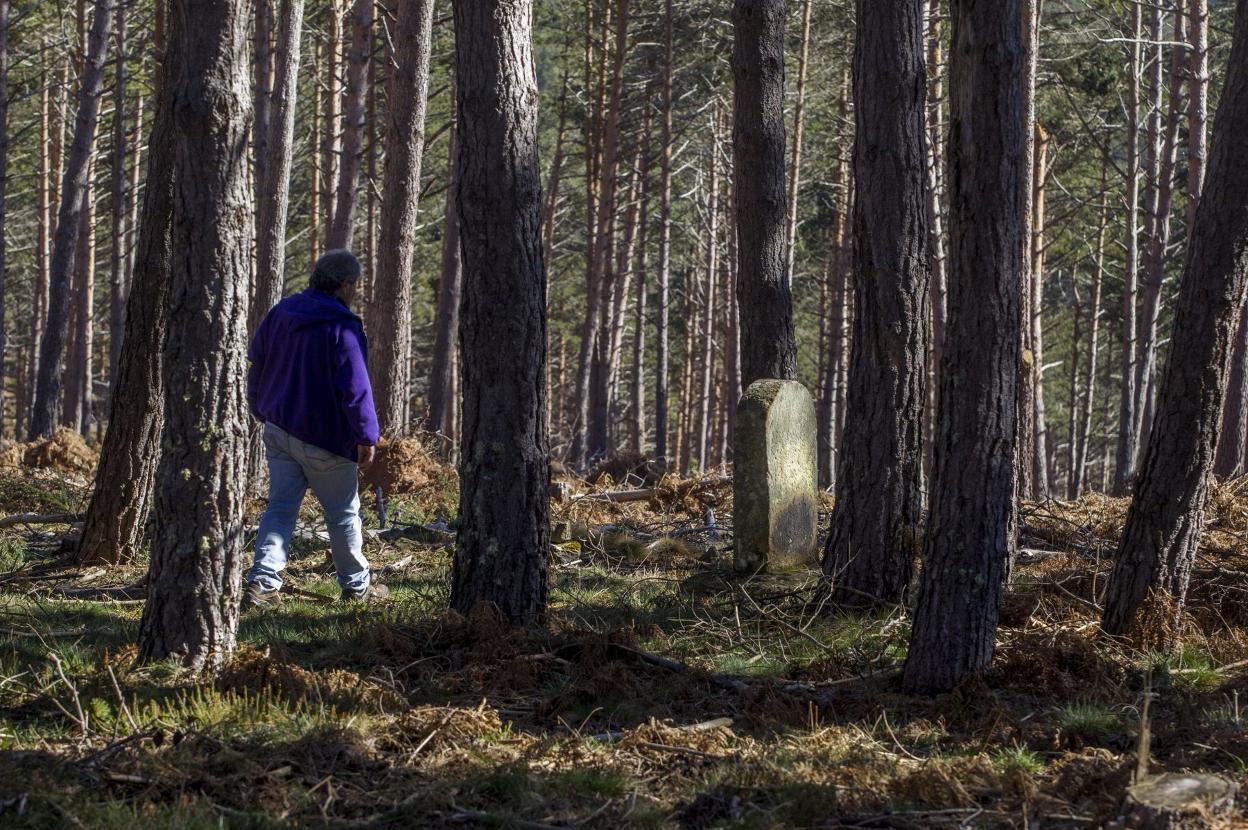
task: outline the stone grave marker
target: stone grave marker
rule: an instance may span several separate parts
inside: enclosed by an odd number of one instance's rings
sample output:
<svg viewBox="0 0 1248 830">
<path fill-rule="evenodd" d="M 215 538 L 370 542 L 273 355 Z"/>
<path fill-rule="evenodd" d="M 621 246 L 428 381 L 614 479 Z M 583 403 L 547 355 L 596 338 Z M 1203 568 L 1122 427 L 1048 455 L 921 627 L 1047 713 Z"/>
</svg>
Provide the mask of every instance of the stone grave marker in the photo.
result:
<svg viewBox="0 0 1248 830">
<path fill-rule="evenodd" d="M 816 462 L 816 417 L 810 392 L 798 381 L 763 379 L 751 384 L 738 404 L 734 436 L 734 568 L 744 573 L 806 566 L 816 560 L 818 505 Z"/>
</svg>

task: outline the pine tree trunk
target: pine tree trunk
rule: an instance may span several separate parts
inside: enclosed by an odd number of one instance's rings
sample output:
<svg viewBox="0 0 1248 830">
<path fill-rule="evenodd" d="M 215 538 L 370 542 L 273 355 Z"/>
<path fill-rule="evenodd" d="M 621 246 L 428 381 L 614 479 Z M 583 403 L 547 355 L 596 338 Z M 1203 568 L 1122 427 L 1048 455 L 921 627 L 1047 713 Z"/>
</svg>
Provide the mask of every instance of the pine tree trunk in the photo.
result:
<svg viewBox="0 0 1248 830">
<path fill-rule="evenodd" d="M 1087 484 L 1087 467 L 1097 384 L 1100 314 L 1105 265 L 1105 239 L 1108 216 L 1108 190 L 1106 178 L 1108 161 L 1103 162 L 1101 202 L 1095 248 L 1095 269 L 1088 325 L 1087 364 L 1072 479 L 1072 486 L 1068 497 L 1075 500 L 1082 495 Z"/>
<path fill-rule="evenodd" d="M 671 251 L 671 224 L 673 132 L 673 0 L 665 0 L 664 27 L 664 64 L 662 80 L 662 138 L 660 184 L 660 223 L 659 258 L 656 276 L 656 321 L 655 414 L 655 459 L 661 467 L 666 468 L 669 457 L 668 429 L 669 425 L 669 348 L 668 337 Z"/>
<path fill-rule="evenodd" d="M 853 215 L 854 290 L 857 303 L 845 425 L 845 450 L 840 458 L 835 505 L 823 562 L 824 572 L 834 581 L 834 599 L 847 606 L 903 602 L 910 583 L 912 564 L 922 537 L 922 437 L 928 340 L 929 233 L 926 190 L 924 0 L 882 4 L 872 0 L 859 0 L 854 61 L 854 108 L 857 128 L 854 151 L 854 176 L 858 194 Z"/>
<path fill-rule="evenodd" d="M 125 244 L 128 231 L 126 226 L 127 214 L 126 190 L 127 180 L 126 158 L 128 149 L 125 118 L 127 101 L 126 44 L 126 5 L 118 6 L 115 30 L 116 49 L 114 87 L 113 136 L 111 179 L 111 214 L 112 234 L 110 254 L 110 286 L 109 307 L 110 311 L 108 376 L 110 393 L 115 386 L 125 326 L 126 260 Z"/>
<path fill-rule="evenodd" d="M 49 279 L 49 305 L 46 329 L 40 345 L 40 370 L 28 433 L 30 439 L 50 435 L 56 423 L 62 387 L 61 365 L 68 333 L 70 291 L 78 245 L 85 195 L 89 189 L 90 162 L 97 128 L 105 57 L 116 0 L 97 0 L 82 72 L 73 137 L 62 182 L 59 212 L 52 252 Z"/>
<path fill-rule="evenodd" d="M 397 439 L 408 432 L 410 388 L 412 274 L 427 105 L 433 0 L 402 0 L 398 14 L 399 27 L 394 61 L 388 81 L 382 219 L 378 264 L 374 286 L 374 301 L 367 313 L 370 342 L 370 369 L 382 435 Z"/>
<path fill-rule="evenodd" d="M 1117 451 L 1113 490 L 1116 495 L 1124 495 L 1134 472 L 1139 443 L 1137 401 L 1135 382 L 1136 297 L 1139 263 L 1140 164 L 1139 145 L 1140 76 L 1142 72 L 1141 40 L 1143 32 L 1141 3 L 1132 6 L 1132 27 L 1133 37 L 1127 108 L 1128 133 L 1127 142 L 1128 213 L 1125 263 L 1122 294 L 1122 322 L 1120 398 Z"/>
<path fill-rule="evenodd" d="M 712 431 L 712 414 L 711 401 L 715 359 L 715 316 L 717 292 L 719 241 L 719 183 L 718 112 L 712 113 L 710 174 L 707 201 L 708 223 L 706 257 L 706 275 L 703 284 L 703 302 L 701 310 L 700 343 L 700 378 L 698 386 L 698 470 L 704 473 L 710 466 Z"/>
<path fill-rule="evenodd" d="M 1188 217 L 1188 228 L 1192 227 L 1198 205 L 1204 191 L 1206 160 L 1206 133 L 1209 79 L 1209 54 L 1208 31 L 1209 5 L 1207 0 L 1188 0 L 1188 34 L 1190 45 L 1188 53 L 1189 86 L 1188 109 L 1188 194 L 1189 198 Z"/>
<path fill-rule="evenodd" d="M 150 138 L 143 201 L 133 266 L 126 304 L 125 331 L 93 493 L 75 559 L 78 564 L 100 565 L 134 561 L 139 554 L 155 488 L 157 468 L 161 457 L 161 434 L 164 421 L 164 384 L 162 374 L 162 354 L 167 316 L 167 301 L 171 264 L 171 241 L 175 167 L 172 96 L 176 59 L 158 48 L 156 75 L 156 113 Z"/>
<path fill-rule="evenodd" d="M 951 0 L 952 38 L 949 69 L 951 111 L 949 148 L 950 242 L 949 316 L 937 420 L 937 443 L 921 584 L 902 686 L 913 694 L 946 691 L 989 667 L 994 650 L 1003 581 L 1016 544 L 1017 414 L 1020 339 L 1000 335 L 1021 330 L 1027 231 L 1022 193 L 1026 182 L 1027 132 L 1025 23 L 1020 1 Z"/>
<path fill-rule="evenodd" d="M 1173 340 L 1184 345 L 1171 353 L 1160 390 L 1156 427 L 1149 439 L 1121 543 L 1109 583 L 1102 627 L 1109 634 L 1127 634 L 1153 592 L 1169 598 L 1173 631 L 1177 633 L 1204 515 L 1214 449 L 1217 443 L 1232 343 L 1248 280 L 1248 159 L 1241 151 L 1242 136 L 1248 132 L 1248 0 L 1239 0 L 1226 79 L 1214 125 L 1208 177 L 1190 234 L 1183 277 L 1176 305 Z"/>
<path fill-rule="evenodd" d="M 1045 265 L 1046 188 L 1048 175 L 1048 135 L 1040 124 L 1034 124 L 1032 193 L 1029 284 L 1031 294 L 1028 306 L 1029 318 L 1024 325 L 1030 326 L 1033 416 L 1034 437 L 1033 454 L 1029 461 L 1032 480 L 1031 497 L 1038 499 L 1048 498 L 1054 487 L 1049 451 L 1049 439 L 1044 391 L 1044 353 L 1043 320 Z"/>
<path fill-rule="evenodd" d="M 48 74 L 45 68 L 40 74 L 40 117 L 39 128 L 40 166 L 37 200 L 36 276 L 29 329 L 29 348 L 27 358 L 25 392 L 27 400 L 14 429 L 15 438 L 21 436 L 21 425 L 29 423 L 30 412 L 33 408 L 32 397 L 39 373 L 39 345 L 43 334 L 49 297 L 48 290 L 49 247 L 52 229 L 51 197 L 55 187 L 52 159 L 50 151 L 52 122 L 51 115 L 51 95 L 48 83 Z"/>
<path fill-rule="evenodd" d="M 322 227 L 326 248 L 330 247 L 329 240 L 332 233 L 335 194 L 337 193 L 342 149 L 342 135 L 339 130 L 342 89 L 340 74 L 340 64 L 343 48 L 343 26 L 347 0 L 329 0 L 327 11 L 328 18 L 328 40 L 324 46 L 325 68 L 324 74 L 318 76 L 324 83 L 323 107 L 320 150 L 321 154 L 321 195 L 322 215 L 317 218 Z"/>
<path fill-rule="evenodd" d="M 540 622 L 546 609 L 549 538 L 549 472 L 545 414 L 544 366 L 546 357 L 545 276 L 540 237 L 541 194 L 537 136 L 537 89 L 531 41 L 531 0 L 461 0 L 455 3 L 456 59 L 461 146 L 458 201 L 464 277 L 460 324 L 463 376 L 463 420 L 460 467 L 460 524 L 452 575 L 451 607 L 465 615 L 482 603 L 516 624 Z"/>
<path fill-rule="evenodd" d="M 347 81 L 342 100 L 342 130 L 340 172 L 337 181 L 336 203 L 326 245 L 331 249 L 351 248 L 357 207 L 357 195 L 362 157 L 367 95 L 368 66 L 372 57 L 372 35 L 374 0 L 355 0 L 352 16 L 352 45 L 349 60 Z"/>
<path fill-rule="evenodd" d="M 7 380 L 6 363 L 8 355 L 8 332 L 6 320 L 6 300 L 8 259 L 7 254 L 8 242 L 6 221 L 7 217 L 6 203 L 9 171 L 8 81 L 9 63 L 9 0 L 0 0 L 0 440 L 4 437 L 7 426 L 5 415 L 6 398 L 5 391 Z M 14 435 L 18 431 L 15 424 Z"/>
<path fill-rule="evenodd" d="M 294 149 L 296 104 L 305 0 L 281 0 L 276 36 L 274 81 L 269 102 L 268 132 L 264 138 L 265 163 L 258 172 L 257 201 L 256 285 L 250 311 L 248 331 L 253 334 L 268 310 L 281 299 L 285 280 L 286 229 L 290 202 L 290 183 Z"/>
<path fill-rule="evenodd" d="M 794 130 L 788 182 L 786 236 L 786 249 L 787 271 L 792 275 L 794 267 L 796 237 L 798 222 L 798 197 L 800 184 L 804 128 L 805 104 L 811 31 L 812 0 L 802 0 L 802 26 L 798 60 L 798 72 L 794 110 Z"/>
<path fill-rule="evenodd" d="M 924 424 L 924 479 L 930 479 L 933 464 L 934 430 L 939 377 L 947 312 L 946 307 L 947 264 L 945 252 L 944 213 L 944 173 L 943 50 L 940 0 L 927 0 L 927 180 L 928 184 L 927 199 L 929 239 L 928 252 L 931 264 L 931 339 L 928 384 L 927 411 Z"/>
<path fill-rule="evenodd" d="M 1248 302 L 1237 312 L 1238 322 L 1233 342 L 1233 353 L 1224 400 L 1222 426 L 1217 444 L 1214 471 L 1219 478 L 1226 479 L 1241 475 L 1244 471 L 1245 455 L 1248 451 L 1248 417 L 1244 417 L 1248 408 L 1248 308 Z"/>
<path fill-rule="evenodd" d="M 263 193 L 261 186 L 265 179 L 270 149 L 271 120 L 275 61 L 273 44 L 274 12 L 273 4 L 280 0 L 254 0 L 253 93 L 253 119 L 252 132 L 254 180 L 257 186 L 257 196 Z"/>
<path fill-rule="evenodd" d="M 650 107 L 645 108 L 642 144 L 639 153 L 640 200 L 638 226 L 637 251 L 634 267 L 636 273 L 632 351 L 632 371 L 630 376 L 632 417 L 631 422 L 631 450 L 641 455 L 645 452 L 646 422 L 645 391 L 646 335 L 645 331 L 647 310 L 648 270 L 648 242 L 649 220 L 651 124 Z"/>
<path fill-rule="evenodd" d="M 1016 452 L 1020 474 L 1017 478 L 1017 497 L 1023 501 L 1036 497 L 1034 469 L 1036 430 L 1036 385 L 1037 373 L 1033 348 L 1032 305 L 1032 281 L 1031 277 L 1034 231 L 1035 131 L 1036 120 L 1035 91 L 1039 49 L 1038 26 L 1041 0 L 1021 0 L 1025 30 L 1022 45 L 1025 50 L 1024 71 L 1024 105 L 1027 125 L 1024 140 L 1023 200 L 1024 240 L 1024 290 L 1021 298 L 1023 323 L 1020 331 L 1021 363 L 1018 376 L 1017 433 Z"/>
<path fill-rule="evenodd" d="M 785 0 L 735 0 L 732 13 L 734 32 L 732 67 L 734 82 L 734 193 L 738 234 L 738 303 L 741 329 L 742 387 L 762 378 L 793 379 L 797 377 L 796 346 L 785 242 L 786 203 L 784 166 L 785 144 L 784 89 Z"/>
<path fill-rule="evenodd" d="M 174 185 L 168 327 L 163 356 L 167 419 L 156 496 L 156 529 L 148 580 L 149 588 L 138 637 L 138 657 L 143 663 L 173 657 L 194 671 L 216 670 L 235 649 L 244 543 L 244 506 L 248 436 L 244 385 L 252 214 L 248 184 L 247 133 L 252 112 L 248 89 L 247 2 L 227 0 L 195 8 L 193 21 L 181 17 L 191 11 L 185 3 L 172 3 L 171 52 L 178 56 L 173 102 Z"/>
<path fill-rule="evenodd" d="M 432 367 L 429 385 L 429 411 L 425 426 L 427 430 L 450 436 L 451 413 L 456 404 L 455 398 L 451 396 L 457 356 L 458 312 L 461 299 L 461 274 L 460 241 L 456 200 L 459 137 L 457 125 L 452 121 L 450 141 L 449 181 L 445 201 L 445 224 L 442 245 L 441 267 L 435 323 L 436 329 Z"/>
</svg>

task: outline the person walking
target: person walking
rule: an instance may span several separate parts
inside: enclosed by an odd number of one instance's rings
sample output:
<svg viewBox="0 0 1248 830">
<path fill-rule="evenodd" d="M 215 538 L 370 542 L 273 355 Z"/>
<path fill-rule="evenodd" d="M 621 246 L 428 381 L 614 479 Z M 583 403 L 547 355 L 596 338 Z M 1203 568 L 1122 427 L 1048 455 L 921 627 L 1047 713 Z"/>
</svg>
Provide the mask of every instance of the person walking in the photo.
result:
<svg viewBox="0 0 1248 830">
<path fill-rule="evenodd" d="M 309 486 L 324 509 L 334 565 L 344 600 L 382 601 L 389 596 L 386 586 L 372 582 L 370 566 L 362 551 L 363 538 L 358 491 L 358 466 L 371 463 L 380 434 L 367 367 L 367 344 L 361 319 L 350 310 L 361 273 L 360 261 L 347 250 L 329 250 L 316 261 L 308 289 L 284 299 L 266 313 L 249 347 L 248 400 L 252 415 L 264 424 L 263 441 L 270 477 L 268 506 L 260 522 L 253 566 L 248 573 L 244 607 L 267 606 L 280 602 L 280 590 L 298 510 Z"/>
</svg>

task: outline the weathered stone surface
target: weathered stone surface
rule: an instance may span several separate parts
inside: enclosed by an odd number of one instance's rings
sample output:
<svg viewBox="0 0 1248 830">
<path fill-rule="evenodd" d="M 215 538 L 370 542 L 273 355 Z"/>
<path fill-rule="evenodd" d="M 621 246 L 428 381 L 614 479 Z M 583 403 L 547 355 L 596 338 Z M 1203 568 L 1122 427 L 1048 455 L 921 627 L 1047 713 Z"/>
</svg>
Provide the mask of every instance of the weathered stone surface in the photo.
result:
<svg viewBox="0 0 1248 830">
<path fill-rule="evenodd" d="M 736 570 L 745 572 L 802 566 L 816 560 L 818 504 L 816 470 L 816 423 L 813 402 L 809 392 L 800 382 L 764 379 L 751 384 L 738 405 L 734 437 L 734 529 Z"/>
</svg>

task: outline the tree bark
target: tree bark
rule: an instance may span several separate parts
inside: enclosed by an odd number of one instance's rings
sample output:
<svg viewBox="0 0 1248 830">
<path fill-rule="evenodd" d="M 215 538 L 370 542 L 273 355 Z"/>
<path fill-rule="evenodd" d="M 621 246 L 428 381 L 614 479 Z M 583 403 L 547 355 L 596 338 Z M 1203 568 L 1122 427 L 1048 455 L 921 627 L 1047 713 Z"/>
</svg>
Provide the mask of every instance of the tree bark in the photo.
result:
<svg viewBox="0 0 1248 830">
<path fill-rule="evenodd" d="M 335 195 L 338 190 L 342 144 L 342 135 L 339 129 L 342 88 L 340 77 L 340 64 L 343 48 L 343 26 L 347 0 L 329 0 L 327 11 L 328 18 L 328 40 L 324 47 L 325 71 L 319 77 L 324 79 L 323 107 L 320 150 L 321 154 L 321 194 L 322 216 L 318 218 L 322 225 L 326 248 L 332 231 Z"/>
<path fill-rule="evenodd" d="M 1206 130 L 1208 105 L 1209 65 L 1208 23 L 1209 11 L 1208 0 L 1188 0 L 1188 33 L 1190 44 L 1188 55 L 1189 80 L 1188 115 L 1189 126 L 1188 159 L 1188 228 L 1192 227 L 1198 205 L 1204 190 L 1206 162 Z"/>
<path fill-rule="evenodd" d="M 1214 472 L 1219 478 L 1227 479 L 1243 474 L 1245 458 L 1248 447 L 1248 367 L 1248 302 L 1238 312 L 1238 323 L 1233 343 L 1233 355 L 1228 377 L 1227 390 L 1224 401 L 1222 427 L 1217 444 Z"/>
<path fill-rule="evenodd" d="M 382 435 L 396 438 L 405 434 L 409 424 L 409 389 L 410 383 L 412 271 L 416 240 L 418 205 L 425 134 L 433 5 L 432 0 L 401 0 L 398 14 L 399 28 L 395 49 L 395 62 L 388 81 L 385 136 L 384 189 L 382 200 L 382 224 L 372 306 L 367 311 L 370 342 L 370 369 Z"/>
<path fill-rule="evenodd" d="M 436 331 L 429 389 L 429 411 L 426 422 L 426 429 L 450 437 L 451 413 L 456 405 L 456 399 L 451 396 L 457 356 L 458 311 L 461 298 L 462 271 L 460 253 L 460 240 L 456 200 L 459 147 L 458 126 L 452 121 L 450 141 L 450 177 L 445 200 L 445 225 L 442 243 L 441 269 L 436 316 Z"/>
<path fill-rule="evenodd" d="M 84 197 L 89 188 L 90 163 L 97 127 L 105 57 L 116 0 L 97 0 L 82 72 L 73 140 L 69 152 L 62 183 L 58 218 L 53 245 L 49 278 L 49 303 L 47 325 L 41 342 L 39 375 L 28 434 L 31 439 L 50 435 L 57 421 L 62 385 L 61 362 L 64 356 L 69 323 L 69 297 L 79 238 Z"/>
<path fill-rule="evenodd" d="M 651 124 L 650 107 L 645 108 L 642 144 L 638 155 L 640 184 L 637 253 L 634 265 L 636 276 L 635 286 L 633 338 L 632 342 L 631 403 L 633 416 L 631 420 L 631 450 L 638 454 L 644 454 L 646 433 L 645 380 L 647 294 L 648 288 L 648 243 L 649 221 Z"/>
<path fill-rule="evenodd" d="M 660 155 L 660 233 L 656 279 L 656 320 L 655 415 L 655 458 L 660 467 L 667 468 L 669 445 L 668 439 L 669 415 L 669 351 L 668 336 L 671 250 L 671 223 L 673 132 L 673 0 L 664 0 L 664 64 L 662 80 L 662 147 Z"/>
<path fill-rule="evenodd" d="M 347 82 L 342 99 L 342 130 L 340 172 L 337 181 L 336 203 L 326 245 L 331 249 L 351 248 L 357 207 L 357 194 L 361 168 L 367 92 L 368 66 L 372 57 L 372 35 L 374 0 L 356 0 L 352 16 L 352 45 L 349 61 Z M 393 106 L 395 99 L 388 99 Z M 400 26 L 404 22 L 400 16 Z"/>
<path fill-rule="evenodd" d="M 235 649 L 243 553 L 248 435 L 244 383 L 252 213 L 249 196 L 247 138 L 252 107 L 248 93 L 247 1 L 229 0 L 195 7 L 193 20 L 186 19 L 190 4 L 173 2 L 170 48 L 177 57 L 177 77 L 172 98 L 174 181 L 168 329 L 162 354 L 167 415 L 156 495 L 156 532 L 148 578 L 149 588 L 138 637 L 138 658 L 144 662 L 174 657 L 194 671 L 216 670 Z"/>
<path fill-rule="evenodd" d="M 541 192 L 537 137 L 537 90 L 531 38 L 531 0 L 459 0 L 454 4 L 461 149 L 458 198 L 464 281 L 460 312 L 463 392 L 463 416 L 460 467 L 460 524 L 452 573 L 451 608 L 465 614 L 484 603 L 512 623 L 539 623 L 546 610 L 549 539 L 549 471 L 545 415 L 546 279 L 540 237 Z"/>
<path fill-rule="evenodd" d="M 1087 483 L 1087 467 L 1097 384 L 1100 315 L 1105 266 L 1105 240 L 1108 217 L 1108 184 L 1107 179 L 1108 161 L 1103 162 L 1101 202 L 1095 248 L 1095 267 L 1088 325 L 1087 365 L 1078 431 L 1077 444 L 1069 498 L 1076 499 L 1082 495 Z"/>
<path fill-rule="evenodd" d="M 170 280 L 175 161 L 172 104 L 173 59 L 158 45 L 155 70 L 156 112 L 150 138 L 143 203 L 129 292 L 127 296 L 123 345 L 110 401 L 110 410 L 92 495 L 75 558 L 78 564 L 100 565 L 134 561 L 139 554 L 155 488 L 157 468 L 161 457 L 161 434 L 164 421 L 164 384 L 162 374 L 162 352 L 166 328 L 168 287 Z"/>
<path fill-rule="evenodd" d="M 1177 632 L 1201 530 L 1214 452 L 1218 438 L 1232 342 L 1248 283 L 1248 160 L 1241 151 L 1241 138 L 1248 130 L 1248 0 L 1239 0 L 1226 79 L 1214 125 L 1208 177 L 1189 237 L 1183 278 L 1176 304 L 1173 341 L 1184 346 L 1171 352 L 1160 391 L 1156 427 L 1149 439 L 1121 543 L 1108 587 L 1102 629 L 1111 635 L 1128 633 L 1153 592 L 1170 599 L 1172 633 Z"/>
<path fill-rule="evenodd" d="M 922 437 L 928 340 L 929 234 L 926 189 L 927 162 L 925 128 L 926 91 L 923 0 L 881 3 L 876 0 L 859 0 L 854 60 L 854 106 L 856 125 L 854 176 L 858 194 L 853 215 L 854 292 L 857 301 L 845 425 L 845 450 L 841 455 L 836 497 L 823 564 L 825 574 L 834 581 L 834 599 L 847 606 L 903 602 L 909 587 L 912 564 L 922 537 Z"/>
<path fill-rule="evenodd" d="M 703 302 L 701 310 L 700 343 L 700 375 L 698 397 L 698 470 L 704 473 L 710 466 L 712 434 L 712 382 L 714 377 L 715 350 L 717 282 L 719 266 L 719 117 L 717 111 L 712 114 L 711 139 L 710 179 L 707 194 L 707 214 L 708 218 L 705 279 L 703 283 Z"/>
<path fill-rule="evenodd" d="M 794 111 L 794 133 L 789 170 L 786 233 L 786 257 L 788 273 L 792 274 L 794 267 L 796 238 L 798 222 L 798 196 L 800 184 L 804 128 L 804 120 L 811 28 L 812 0 L 802 0 L 802 26 L 798 62 L 798 73 Z"/>
<path fill-rule="evenodd" d="M 9 124 L 8 120 L 9 60 L 9 0 L 0 0 L 0 438 L 4 437 L 6 428 L 5 409 L 6 363 L 8 352 L 8 331 L 6 321 L 6 302 L 8 258 L 7 213 L 6 205 L 9 171 Z M 16 423 L 14 433 L 17 434 Z"/>
<path fill-rule="evenodd" d="M 927 408 L 924 426 L 924 478 L 930 478 L 933 464 L 934 429 L 937 400 L 939 367 L 941 363 L 947 312 L 946 307 L 947 266 L 944 224 L 944 124 L 943 51 L 940 0 L 928 0 L 927 11 L 927 180 L 928 184 L 927 197 L 929 243 L 928 249 L 931 265 L 931 332 Z"/>
<path fill-rule="evenodd" d="M 1034 128 L 1030 245 L 1029 289 L 1031 293 L 1028 305 L 1029 319 L 1024 323 L 1030 328 L 1033 415 L 1032 420 L 1034 430 L 1033 455 L 1028 460 L 1032 482 L 1031 492 L 1033 498 L 1042 499 L 1051 495 L 1053 478 L 1049 453 L 1049 439 L 1044 390 L 1044 354 L 1043 317 L 1045 270 L 1046 185 L 1049 172 L 1048 161 L 1048 134 L 1037 121 Z"/>
<path fill-rule="evenodd" d="M 949 322 L 942 373 L 930 515 L 919 596 L 902 684 L 911 694 L 947 691 L 989 667 L 993 654 L 1004 578 L 1016 544 L 1016 416 L 1020 339 L 1000 335 L 1021 330 L 1027 231 L 1022 193 L 1025 181 L 1027 132 L 1025 21 L 1020 0 L 951 0 L 952 38 L 949 69 L 951 112 L 949 149 L 950 235 Z"/>
<path fill-rule="evenodd" d="M 849 161 L 843 156 L 838 163 L 832 222 L 832 249 L 829 254 L 828 278 L 829 314 L 827 337 L 827 360 L 818 416 L 819 487 L 830 489 L 835 486 L 838 461 L 839 404 L 843 395 L 841 368 L 844 364 L 845 297 L 849 280 L 846 229 L 850 205 Z M 846 110 L 844 98 L 840 110 L 843 117 Z"/>
<path fill-rule="evenodd" d="M 126 5 L 118 6 L 115 30 L 116 48 L 114 87 L 113 135 L 111 177 L 111 210 L 112 232 L 110 255 L 110 286 L 109 367 L 108 371 L 110 395 L 115 386 L 125 326 L 125 304 L 127 274 L 125 244 L 128 232 L 126 225 L 127 215 L 126 186 L 128 181 L 126 159 L 128 149 L 125 117 L 127 100 L 126 45 Z"/>
<path fill-rule="evenodd" d="M 263 142 L 265 161 L 259 172 L 257 199 L 256 287 L 251 306 L 248 331 L 253 334 L 266 313 L 281 299 L 285 280 L 286 229 L 290 202 L 290 181 L 293 158 L 297 89 L 305 0 L 282 0 L 277 25 L 274 80 L 269 105 L 268 130 Z M 262 127 L 257 121 L 256 131 Z"/>
<path fill-rule="evenodd" d="M 784 82 L 785 0 L 735 0 L 732 15 L 734 30 L 732 69 L 734 81 L 734 190 L 738 235 L 738 304 L 741 329 L 742 387 L 762 378 L 795 379 L 797 375 L 796 346 L 785 240 L 786 206 L 784 164 L 785 147 Z"/>
<path fill-rule="evenodd" d="M 1122 294 L 1122 322 L 1120 399 L 1118 437 L 1113 491 L 1118 495 L 1124 494 L 1134 473 L 1139 444 L 1137 400 L 1135 381 L 1136 298 L 1139 263 L 1139 240 L 1140 176 L 1139 143 L 1140 75 L 1142 71 L 1141 40 L 1143 36 L 1142 4 L 1134 3 L 1132 9 L 1132 57 L 1129 72 L 1127 159 L 1128 214 L 1125 263 Z"/>
</svg>

